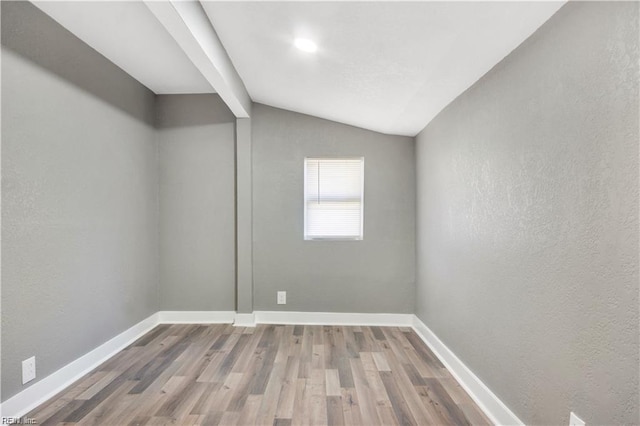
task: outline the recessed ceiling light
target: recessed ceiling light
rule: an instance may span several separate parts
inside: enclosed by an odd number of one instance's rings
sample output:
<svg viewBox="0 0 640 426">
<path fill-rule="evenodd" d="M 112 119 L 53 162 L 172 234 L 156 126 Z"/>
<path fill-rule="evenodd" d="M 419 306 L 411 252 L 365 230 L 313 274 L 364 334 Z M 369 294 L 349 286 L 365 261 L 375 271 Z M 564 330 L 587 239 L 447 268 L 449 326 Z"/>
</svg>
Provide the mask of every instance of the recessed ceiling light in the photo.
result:
<svg viewBox="0 0 640 426">
<path fill-rule="evenodd" d="M 312 40 L 304 38 L 296 38 L 294 41 L 294 45 L 299 49 L 306 52 L 310 52 L 311 53 L 316 51 L 317 50 L 317 46 Z"/>
</svg>

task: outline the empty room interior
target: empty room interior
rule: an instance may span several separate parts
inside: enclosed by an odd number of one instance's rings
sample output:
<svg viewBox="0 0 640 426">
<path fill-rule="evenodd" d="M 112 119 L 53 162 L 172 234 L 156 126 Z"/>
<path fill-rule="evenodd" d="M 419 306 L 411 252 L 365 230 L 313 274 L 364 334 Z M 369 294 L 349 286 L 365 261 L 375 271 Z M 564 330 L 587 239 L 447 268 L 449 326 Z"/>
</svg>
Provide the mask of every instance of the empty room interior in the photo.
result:
<svg viewBox="0 0 640 426">
<path fill-rule="evenodd" d="M 134 1 L 1 1 L 1 423 L 51 425 L 640 425 L 639 208 L 640 2 L 527 2 L 286 2 L 142 0 Z"/>
</svg>

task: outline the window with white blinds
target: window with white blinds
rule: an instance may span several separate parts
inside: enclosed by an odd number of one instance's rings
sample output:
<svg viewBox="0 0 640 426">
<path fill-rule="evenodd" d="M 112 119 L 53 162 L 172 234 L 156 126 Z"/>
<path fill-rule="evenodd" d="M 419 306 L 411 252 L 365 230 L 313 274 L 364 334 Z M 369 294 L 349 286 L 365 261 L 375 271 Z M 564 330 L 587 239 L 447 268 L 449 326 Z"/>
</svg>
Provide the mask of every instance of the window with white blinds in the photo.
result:
<svg viewBox="0 0 640 426">
<path fill-rule="evenodd" d="M 305 205 L 304 236 L 305 240 L 322 239 L 346 239 L 361 240 L 363 236 L 363 198 L 364 176 L 364 158 L 305 158 L 305 170 L 304 201 Z"/>
</svg>

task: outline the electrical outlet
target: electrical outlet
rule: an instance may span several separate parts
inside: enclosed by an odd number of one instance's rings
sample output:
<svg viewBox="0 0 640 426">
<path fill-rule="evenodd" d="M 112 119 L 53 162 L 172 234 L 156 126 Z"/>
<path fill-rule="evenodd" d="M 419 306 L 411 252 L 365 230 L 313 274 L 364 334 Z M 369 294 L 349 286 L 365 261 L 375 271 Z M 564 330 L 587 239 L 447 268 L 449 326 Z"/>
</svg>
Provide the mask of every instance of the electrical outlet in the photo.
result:
<svg viewBox="0 0 640 426">
<path fill-rule="evenodd" d="M 277 294 L 277 304 L 286 304 L 286 291 L 278 291 Z"/>
<path fill-rule="evenodd" d="M 574 412 L 570 412 L 570 416 L 569 425 L 572 426 L 585 426 L 585 422 L 578 417 Z"/>
<path fill-rule="evenodd" d="M 36 363 L 35 356 L 22 361 L 22 383 L 25 384 L 32 380 L 36 378 Z"/>
</svg>

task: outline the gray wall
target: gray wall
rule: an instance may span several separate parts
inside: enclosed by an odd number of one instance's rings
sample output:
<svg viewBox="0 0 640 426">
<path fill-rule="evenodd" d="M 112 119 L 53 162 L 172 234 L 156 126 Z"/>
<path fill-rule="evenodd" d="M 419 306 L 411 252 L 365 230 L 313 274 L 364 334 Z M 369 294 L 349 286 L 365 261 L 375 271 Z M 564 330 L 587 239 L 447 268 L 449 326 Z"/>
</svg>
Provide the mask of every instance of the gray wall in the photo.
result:
<svg viewBox="0 0 640 426">
<path fill-rule="evenodd" d="M 236 308 L 238 313 L 253 313 L 253 288 L 252 227 L 252 167 L 251 154 L 252 150 L 251 137 L 251 118 L 241 118 L 236 120 L 236 244 L 236 265 L 237 269 L 236 280 Z"/>
<path fill-rule="evenodd" d="M 161 310 L 235 310 L 235 186 L 234 145 L 235 119 L 218 95 L 171 95 L 157 97 L 157 121 L 160 158 L 160 244 Z"/>
<path fill-rule="evenodd" d="M 413 312 L 415 284 L 415 195 L 414 142 L 413 138 L 385 135 L 258 104 L 254 105 L 252 118 L 254 310 L 271 310 L 349 312 Z M 303 241 L 303 159 L 307 156 L 365 156 L 364 241 Z M 276 305 L 276 290 L 287 290 L 287 305 Z"/>
<path fill-rule="evenodd" d="M 639 363 L 638 294 L 638 3 L 568 3 L 542 28 L 439 115 L 417 138 L 418 196 L 418 263 L 417 314 L 526 424 L 568 424 L 569 411 L 573 410 L 589 424 L 637 424 Z"/>
<path fill-rule="evenodd" d="M 152 120 L 154 95 L 118 68 L 77 39 L 28 2 L 2 2 L 2 396 L 5 400 L 24 388 L 21 383 L 21 361 L 33 355 L 37 357 L 37 378 L 41 379 L 158 310 L 157 153 Z"/>
</svg>

